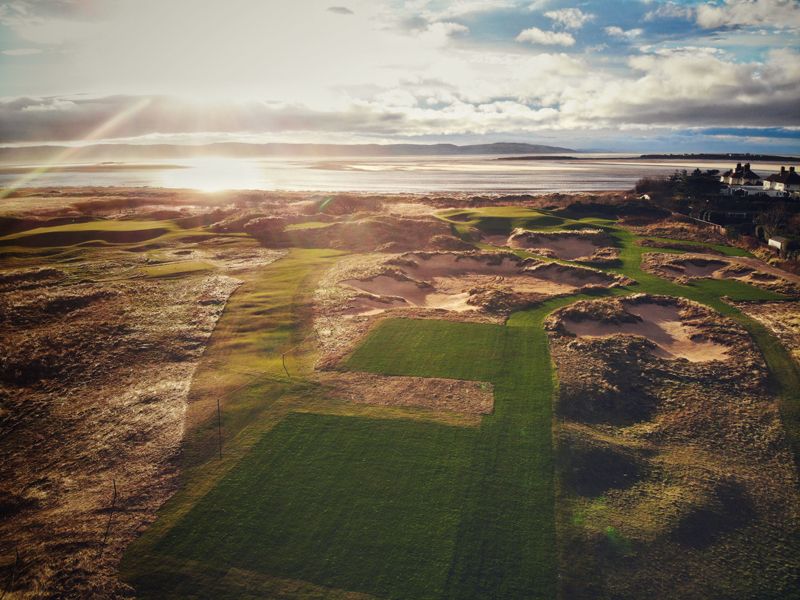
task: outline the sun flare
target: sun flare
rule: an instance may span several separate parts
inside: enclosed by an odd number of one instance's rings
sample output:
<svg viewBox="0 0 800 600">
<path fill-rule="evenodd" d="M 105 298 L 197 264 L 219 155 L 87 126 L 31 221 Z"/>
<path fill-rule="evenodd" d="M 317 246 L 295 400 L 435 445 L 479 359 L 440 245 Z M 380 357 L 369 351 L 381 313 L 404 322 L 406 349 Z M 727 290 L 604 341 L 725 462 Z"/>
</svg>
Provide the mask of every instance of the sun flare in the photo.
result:
<svg viewBox="0 0 800 600">
<path fill-rule="evenodd" d="M 188 188 L 210 193 L 226 190 L 238 190 L 263 188 L 266 180 L 266 167 L 258 161 L 213 157 L 190 160 L 186 168 L 176 169 L 167 169 L 163 171 L 161 185 L 165 187 L 180 188 Z"/>
</svg>

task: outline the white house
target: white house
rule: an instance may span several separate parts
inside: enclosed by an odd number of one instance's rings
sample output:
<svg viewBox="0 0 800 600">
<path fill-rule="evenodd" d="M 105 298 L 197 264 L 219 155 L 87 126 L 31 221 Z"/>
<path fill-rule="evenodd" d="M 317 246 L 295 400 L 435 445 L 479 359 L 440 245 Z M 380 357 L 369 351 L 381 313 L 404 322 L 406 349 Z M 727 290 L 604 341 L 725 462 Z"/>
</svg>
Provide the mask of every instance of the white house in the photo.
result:
<svg viewBox="0 0 800 600">
<path fill-rule="evenodd" d="M 780 252 L 787 250 L 790 244 L 790 240 L 788 238 L 781 236 L 771 236 L 768 241 L 768 246 L 775 249 Z"/>
<path fill-rule="evenodd" d="M 730 185 L 739 185 L 743 186 L 750 185 L 759 185 L 762 181 L 761 177 L 752 171 L 750 163 L 743 164 L 738 162 L 735 169 L 727 171 L 721 175 L 720 182 Z"/>
<path fill-rule="evenodd" d="M 800 175 L 797 174 L 794 166 L 790 166 L 788 170 L 783 165 L 780 172 L 769 176 L 763 182 L 763 188 L 766 190 L 773 190 L 781 192 L 800 192 Z"/>
</svg>

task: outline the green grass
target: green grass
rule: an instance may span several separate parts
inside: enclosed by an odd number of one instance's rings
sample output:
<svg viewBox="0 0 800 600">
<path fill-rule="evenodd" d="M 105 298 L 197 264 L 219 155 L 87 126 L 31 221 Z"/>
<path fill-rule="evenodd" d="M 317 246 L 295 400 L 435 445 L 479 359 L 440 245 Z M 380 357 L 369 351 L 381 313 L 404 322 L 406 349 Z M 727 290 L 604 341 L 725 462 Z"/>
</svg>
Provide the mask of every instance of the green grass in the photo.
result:
<svg viewBox="0 0 800 600">
<path fill-rule="evenodd" d="M 753 255 L 745 249 L 726 245 L 703 242 L 691 241 L 651 236 L 642 236 L 642 240 L 653 240 L 670 244 L 689 244 L 712 249 L 717 251 L 726 256 L 753 257 Z M 663 251 L 668 250 L 665 248 L 654 248 L 654 251 Z"/>
<path fill-rule="evenodd" d="M 331 587 L 371 593 L 383 598 L 439 598 L 444 590 L 454 548 L 475 431 L 471 429 L 399 420 L 382 420 L 307 414 L 291 414 L 258 442 L 249 454 L 160 541 L 155 550 L 176 559 L 198 561 L 212 570 L 222 565 L 307 581 Z M 136 590 L 146 597 L 180 597 L 183 590 L 162 587 L 164 582 L 146 577 Z M 222 589 L 214 597 L 231 597 Z"/>
<path fill-rule="evenodd" d="M 162 228 L 165 229 L 171 229 L 175 228 L 174 222 L 167 220 L 96 220 L 91 221 L 30 229 L 5 236 L 0 239 L 7 240 L 40 234 L 53 233 L 85 231 L 133 231 Z"/>
<path fill-rule="evenodd" d="M 433 320 L 389 319 L 381 322 L 372 333 L 355 351 L 345 364 L 349 370 L 376 372 L 391 375 L 411 375 L 423 377 L 441 377 L 457 379 L 489 381 L 496 379 L 499 364 L 504 358 L 504 338 L 505 328 L 499 325 L 467 323 Z"/>
<path fill-rule="evenodd" d="M 463 234 L 470 228 L 474 227 L 486 234 L 508 234 L 515 228 L 521 228 L 548 231 L 561 228 L 567 224 L 565 220 L 556 216 L 526 208 L 501 206 L 471 210 L 457 209 L 450 209 L 438 212 L 436 216 L 449 223 L 459 233 Z"/>
<path fill-rule="evenodd" d="M 421 320 L 387 320 L 374 330 L 347 362 L 347 368 L 401 375 L 487 380 L 495 385 L 495 412 L 483 420 L 472 461 L 470 484 L 446 598 L 553 598 L 556 588 L 553 470 L 551 435 L 553 377 L 546 336 L 540 321 L 552 307 L 548 305 L 509 322 L 508 326 Z"/>
<path fill-rule="evenodd" d="M 307 221 L 308 222 L 294 223 L 290 224 L 285 227 L 286 232 L 287 231 L 324 228 L 333 224 L 331 222 Z"/>
<path fill-rule="evenodd" d="M 221 235 L 206 230 L 200 227 L 192 228 L 181 227 L 175 220 L 96 220 L 86 222 L 31 229 L 0 237 L 0 247 L 17 248 L 41 248 L 72 247 L 86 244 L 131 247 L 143 243 L 151 244 L 155 242 L 163 245 L 184 238 L 195 238 Z M 229 234 L 225 237 L 235 237 L 239 234 Z"/>
<path fill-rule="evenodd" d="M 215 269 L 213 265 L 204 261 L 179 261 L 175 262 L 153 265 L 141 267 L 140 272 L 146 277 L 152 278 L 177 277 Z"/>
</svg>

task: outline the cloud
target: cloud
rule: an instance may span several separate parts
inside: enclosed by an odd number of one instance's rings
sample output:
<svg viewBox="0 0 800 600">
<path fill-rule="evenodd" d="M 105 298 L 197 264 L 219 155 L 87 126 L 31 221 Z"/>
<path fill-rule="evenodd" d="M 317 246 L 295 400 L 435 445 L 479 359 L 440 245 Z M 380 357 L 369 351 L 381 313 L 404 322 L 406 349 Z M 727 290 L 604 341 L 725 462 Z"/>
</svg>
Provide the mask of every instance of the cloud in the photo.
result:
<svg viewBox="0 0 800 600">
<path fill-rule="evenodd" d="M 595 15 L 591 13 L 584 13 L 580 8 L 566 8 L 562 9 L 545 12 L 545 16 L 554 21 L 558 24 L 565 28 L 576 30 L 581 28 L 588 22 L 594 19 Z"/>
<path fill-rule="evenodd" d="M 40 44 L 55 45 L 77 41 L 89 34 L 93 27 L 92 21 L 97 15 L 92 2 L 73 2 L 69 0 L 17 0 L 0 4 L 0 24 L 10 29 L 19 37 L 28 41 Z"/>
<path fill-rule="evenodd" d="M 354 15 L 338 17 L 329 0 L 309 0 L 301 6 L 248 0 L 227 0 L 226 28 L 219 27 L 220 11 L 194 0 L 114 0 L 101 5 L 123 5 L 123 12 L 100 24 L 89 14 L 69 12 L 68 5 L 93 5 L 92 1 L 36 3 L 14 0 L 14 19 L 42 24 L 60 20 L 93 25 L 92 35 L 62 50 L 17 41 L 4 52 L 41 47 L 44 55 L 14 62 L 26 65 L 2 80 L 5 100 L 0 100 L 0 143 L 77 141 L 142 99 L 143 90 L 154 94 L 135 119 L 120 124 L 105 137 L 148 140 L 161 136 L 227 136 L 240 139 L 287 137 L 325 138 L 485 135 L 502 133 L 627 131 L 637 129 L 684 131 L 693 128 L 785 128 L 800 126 L 800 60 L 794 31 L 769 29 L 768 35 L 733 24 L 723 31 L 702 32 L 695 23 L 694 8 L 689 21 L 645 24 L 645 11 L 664 19 L 681 14 L 682 3 L 619 3 L 612 17 L 604 17 L 599 3 L 569 0 L 536 3 L 539 14 L 528 13 L 527 2 L 481 1 L 406 0 L 392 3 L 346 0 Z M 518 42 L 538 45 L 526 48 L 508 46 L 515 34 Z M 735 1 L 714 4 L 715 9 L 729 10 Z M 264 60 L 265 56 L 288 56 L 287 60 Z M 780 43 L 789 49 L 768 52 Z M 151 27 L 156 14 L 160 28 Z M 585 25 L 594 12 L 594 25 Z"/>
<path fill-rule="evenodd" d="M 726 27 L 757 26 L 779 29 L 793 28 L 800 27 L 800 3 L 796 0 L 725 0 L 724 4 L 719 5 L 711 4 L 702 4 L 697 7 L 696 16 L 697 24 L 706 29 L 714 29 Z"/>
<path fill-rule="evenodd" d="M 796 100 L 800 95 L 800 53 L 792 50 L 773 50 L 763 62 L 739 63 L 717 53 L 689 47 L 664 54 L 637 54 L 629 59 L 630 73 L 597 69 L 582 57 L 556 53 L 485 55 L 474 53 L 463 57 L 475 70 L 463 72 L 452 63 L 436 73 L 437 78 L 418 77 L 405 80 L 398 86 L 377 87 L 371 96 L 354 97 L 340 108 L 323 110 L 296 103 L 218 101 L 199 103 L 166 96 L 154 97 L 134 118 L 120 123 L 106 135 L 109 139 L 198 134 L 237 135 L 243 139 L 284 135 L 351 136 L 441 136 L 549 132 L 619 130 L 652 130 L 685 131 L 691 128 L 755 128 L 788 130 L 800 128 L 800 115 Z M 76 97 L 19 98 L 0 102 L 0 143 L 77 141 L 143 100 L 138 96 L 110 96 L 94 98 Z"/>
<path fill-rule="evenodd" d="M 22 56 L 39 54 L 43 51 L 41 49 L 29 48 L 20 48 L 18 49 L 13 49 L 3 50 L 2 53 L 3 55 L 12 56 Z"/>
<path fill-rule="evenodd" d="M 415 2 L 408 2 L 415 10 L 415 15 L 420 15 L 431 21 L 443 20 L 484 13 L 513 8 L 515 4 L 515 0 L 454 0 L 443 3 L 429 0 L 419 0 Z"/>
<path fill-rule="evenodd" d="M 108 138 L 131 138 L 155 133 L 176 134 L 204 132 L 251 133 L 275 133 L 289 131 L 347 131 L 367 133 L 390 133 L 402 129 L 403 114 L 389 110 L 378 112 L 368 106 L 355 104 L 343 111 L 317 111 L 302 105 L 274 104 L 262 102 L 234 103 L 197 103 L 171 97 L 152 97 L 133 119 L 122 120 L 108 132 Z M 100 98 L 19 98 L 0 102 L 0 143 L 62 141 L 83 140 L 89 133 L 106 123 L 113 123 L 117 117 L 143 101 L 147 97 L 127 96 L 111 96 Z"/>
<path fill-rule="evenodd" d="M 551 4 L 553 0 L 535 0 L 528 5 L 528 10 L 532 12 L 537 12 L 545 8 Z"/>
<path fill-rule="evenodd" d="M 532 27 L 524 30 L 515 38 L 517 42 L 524 42 L 543 45 L 550 45 L 573 46 L 575 43 L 575 38 L 570 34 L 565 32 L 545 31 L 536 27 Z"/>
<path fill-rule="evenodd" d="M 640 37 L 644 31 L 640 28 L 636 28 L 628 30 L 624 30 L 620 27 L 616 26 L 609 26 L 604 29 L 607 35 L 617 38 L 622 39 L 634 39 Z"/>
<path fill-rule="evenodd" d="M 329 12 L 342 15 L 353 15 L 354 13 L 352 10 L 344 6 L 331 6 L 326 9 Z"/>
<path fill-rule="evenodd" d="M 693 19 L 695 12 L 693 7 L 684 5 L 670 1 L 666 3 L 658 5 L 655 9 L 647 12 L 644 17 L 644 20 L 649 22 L 661 19 Z"/>
</svg>

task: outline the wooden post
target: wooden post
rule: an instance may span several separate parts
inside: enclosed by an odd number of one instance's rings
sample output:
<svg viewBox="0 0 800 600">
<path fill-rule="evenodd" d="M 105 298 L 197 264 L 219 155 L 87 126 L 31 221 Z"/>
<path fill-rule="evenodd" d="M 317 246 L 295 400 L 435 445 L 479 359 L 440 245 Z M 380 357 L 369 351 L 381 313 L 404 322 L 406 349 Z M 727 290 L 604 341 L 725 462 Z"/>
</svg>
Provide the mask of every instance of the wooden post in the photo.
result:
<svg viewBox="0 0 800 600">
<path fill-rule="evenodd" d="M 286 352 L 282 353 L 282 362 L 284 370 L 289 378 L 291 378 L 291 376 L 288 370 L 286 363 L 285 356 L 286 358 Z"/>
<path fill-rule="evenodd" d="M 115 479 L 112 479 L 113 490 L 113 494 L 111 503 L 109 511 L 109 518 L 102 542 L 99 556 L 102 556 L 102 554 L 106 545 L 112 522 L 114 513 L 115 505 L 117 497 L 117 491 Z"/>
</svg>

